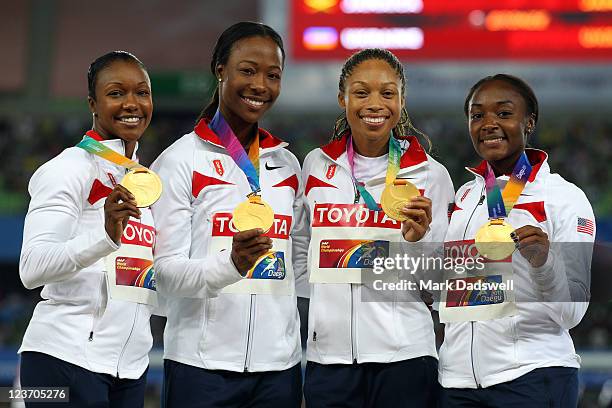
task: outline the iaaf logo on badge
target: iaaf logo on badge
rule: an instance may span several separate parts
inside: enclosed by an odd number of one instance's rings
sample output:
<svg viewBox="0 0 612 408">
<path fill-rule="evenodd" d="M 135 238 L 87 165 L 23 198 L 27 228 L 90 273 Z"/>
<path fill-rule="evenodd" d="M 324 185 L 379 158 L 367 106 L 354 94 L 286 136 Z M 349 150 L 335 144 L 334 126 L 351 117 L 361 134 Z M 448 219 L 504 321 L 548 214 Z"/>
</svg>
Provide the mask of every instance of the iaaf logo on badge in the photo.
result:
<svg viewBox="0 0 612 408">
<path fill-rule="evenodd" d="M 481 256 L 475 245 L 475 241 L 473 239 L 469 240 L 444 242 L 444 251 L 446 259 L 452 258 L 453 259 L 481 259 L 483 263 L 503 263 L 512 262 L 512 255 L 511 255 L 505 259 L 497 261 L 491 260 Z"/>
<path fill-rule="evenodd" d="M 337 165 L 335 164 L 330 164 L 328 168 L 326 174 L 326 178 L 328 179 L 332 179 L 335 174 L 336 169 Z"/>
<path fill-rule="evenodd" d="M 139 223 L 134 222 L 129 220 L 121 239 L 122 244 L 129 244 L 147 247 L 153 247 L 155 243 L 155 236 L 156 231 L 153 227 Z"/>
<path fill-rule="evenodd" d="M 222 165 L 221 160 L 217 159 L 215 160 L 213 160 L 213 165 L 215 169 L 215 170 L 219 176 L 223 176 L 224 173 L 224 169 Z"/>
<path fill-rule="evenodd" d="M 324 204 L 315 204 L 314 212 L 313 227 L 372 227 L 381 228 L 400 229 L 401 225 L 399 222 L 390 218 L 382 211 L 376 211 L 370 210 L 363 204 Z"/>
<path fill-rule="evenodd" d="M 214 213 L 213 218 L 212 236 L 217 237 L 224 236 L 229 237 L 233 237 L 238 231 L 235 227 L 232 221 L 232 213 Z M 270 230 L 266 233 L 264 235 L 270 238 L 288 240 L 292 222 L 292 216 L 275 214 L 273 224 Z"/>
</svg>

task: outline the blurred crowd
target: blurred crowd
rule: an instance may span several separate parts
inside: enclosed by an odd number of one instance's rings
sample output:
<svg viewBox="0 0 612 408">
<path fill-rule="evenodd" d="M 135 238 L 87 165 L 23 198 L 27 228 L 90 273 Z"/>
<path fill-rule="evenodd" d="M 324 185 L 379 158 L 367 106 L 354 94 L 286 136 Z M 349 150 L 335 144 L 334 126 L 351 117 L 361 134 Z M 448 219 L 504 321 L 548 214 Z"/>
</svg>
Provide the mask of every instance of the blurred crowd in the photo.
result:
<svg viewBox="0 0 612 408">
<path fill-rule="evenodd" d="M 612 139 L 612 118 L 577 117 L 549 117 L 542 119 L 530 141 L 531 146 L 548 151 L 551 169 L 583 189 L 591 201 L 598 219 L 612 216 L 612 190 L 610 186 Z M 47 118 L 38 120 L 29 118 L 0 118 L 0 215 L 15 214 L 24 214 L 28 204 L 27 184 L 30 177 L 37 167 L 66 148 L 76 144 L 91 125 L 89 118 Z M 427 115 L 414 115 L 413 123 L 430 137 L 432 144 L 431 154 L 448 168 L 457 188 L 471 177 L 462 169 L 467 165 L 473 165 L 478 162 L 469 138 L 465 118 Z M 278 115 L 270 114 L 264 124 L 274 134 L 290 143 L 290 149 L 302 160 L 309 151 L 326 141 L 331 135 L 335 117 L 327 115 Z M 175 140 L 192 129 L 197 112 L 192 112 L 183 115 L 155 114 L 138 153 L 142 163 L 149 165 L 161 151 Z M 425 147 L 428 142 L 420 141 Z"/>
</svg>

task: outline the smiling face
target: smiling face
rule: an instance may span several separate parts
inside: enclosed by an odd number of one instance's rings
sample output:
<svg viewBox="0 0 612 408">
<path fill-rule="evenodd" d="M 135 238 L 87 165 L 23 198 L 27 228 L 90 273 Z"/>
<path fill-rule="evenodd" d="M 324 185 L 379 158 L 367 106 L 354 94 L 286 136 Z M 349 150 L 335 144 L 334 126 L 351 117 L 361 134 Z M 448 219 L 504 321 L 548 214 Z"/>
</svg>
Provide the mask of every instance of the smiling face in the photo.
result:
<svg viewBox="0 0 612 408">
<path fill-rule="evenodd" d="M 147 73 L 135 62 L 118 60 L 113 62 L 98 73 L 95 84 L 95 99 L 89 96 L 88 101 L 91 112 L 94 113 L 94 124 L 93 129 L 99 134 L 106 139 L 120 138 L 128 143 L 133 144 L 140 138 L 150 123 L 153 107 L 150 80 Z"/>
<path fill-rule="evenodd" d="M 524 98 L 511 84 L 500 80 L 495 80 L 484 83 L 476 90 L 469 102 L 468 114 L 469 120 L 469 129 L 473 145 L 479 156 L 491 163 L 493 167 L 505 173 L 511 171 L 515 163 L 524 150 L 527 138 L 535 124 L 533 117 L 527 114 L 527 106 Z"/>
<path fill-rule="evenodd" d="M 221 80 L 219 87 L 219 107 L 224 117 L 230 124 L 242 127 L 257 123 L 268 109 L 273 105 L 280 93 L 282 70 L 282 54 L 280 49 L 274 41 L 267 37 L 255 36 L 242 39 L 234 44 L 226 64 L 217 65 L 217 75 Z"/>
<path fill-rule="evenodd" d="M 368 151 L 376 155 L 384 154 L 391 130 L 399 123 L 403 100 L 401 79 L 396 71 L 385 61 L 378 59 L 369 59 L 354 67 L 351 74 L 346 78 L 344 86 L 345 91 L 338 95 L 339 106 L 345 109 L 347 119 L 356 147 L 360 154 L 372 155 L 366 153 Z"/>
</svg>

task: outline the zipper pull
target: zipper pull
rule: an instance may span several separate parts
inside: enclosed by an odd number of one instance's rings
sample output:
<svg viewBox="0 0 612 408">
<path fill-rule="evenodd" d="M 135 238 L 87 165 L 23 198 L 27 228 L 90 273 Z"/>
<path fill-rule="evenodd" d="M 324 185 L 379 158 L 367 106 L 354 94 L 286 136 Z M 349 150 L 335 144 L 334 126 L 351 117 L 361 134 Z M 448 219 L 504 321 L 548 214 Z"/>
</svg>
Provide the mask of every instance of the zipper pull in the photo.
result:
<svg viewBox="0 0 612 408">
<path fill-rule="evenodd" d="M 312 341 L 315 342 L 317 341 L 317 336 L 316 331 L 313 331 L 313 336 Z"/>
<path fill-rule="evenodd" d="M 355 189 L 354 204 L 355 204 L 359 203 L 360 199 L 360 195 L 359 191 L 356 186 Z"/>
<path fill-rule="evenodd" d="M 93 341 L 94 332 L 92 330 L 89 335 L 88 340 L 89 342 Z"/>
<path fill-rule="evenodd" d="M 482 195 L 480 198 L 480 199 L 477 205 L 479 205 L 483 204 L 485 197 L 485 195 Z"/>
</svg>

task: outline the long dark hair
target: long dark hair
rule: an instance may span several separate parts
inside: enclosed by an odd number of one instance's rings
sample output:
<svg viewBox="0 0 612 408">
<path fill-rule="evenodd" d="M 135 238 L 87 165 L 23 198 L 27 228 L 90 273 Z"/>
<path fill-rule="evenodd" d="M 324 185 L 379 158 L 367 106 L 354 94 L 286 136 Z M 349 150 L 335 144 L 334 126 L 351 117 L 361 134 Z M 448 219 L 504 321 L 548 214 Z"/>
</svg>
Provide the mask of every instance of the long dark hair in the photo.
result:
<svg viewBox="0 0 612 408">
<path fill-rule="evenodd" d="M 234 44 L 243 39 L 257 36 L 270 38 L 277 44 L 282 54 L 282 62 L 284 65 L 285 55 L 282 38 L 274 29 L 262 23 L 254 22 L 239 22 L 229 27 L 221 34 L 216 43 L 214 48 L 210 66 L 211 73 L 216 76 L 216 67 L 227 63 Z M 212 119 L 218 108 L 219 102 L 219 90 L 217 81 L 215 91 L 208 104 L 201 112 L 196 122 L 197 124 L 202 118 Z"/>
<path fill-rule="evenodd" d="M 88 81 L 88 96 L 95 100 L 96 96 L 95 89 L 97 77 L 100 72 L 116 61 L 122 61 L 135 63 L 146 72 L 148 72 L 144 64 L 134 55 L 126 51 L 111 51 L 95 59 L 89 66 L 87 75 Z"/>
<path fill-rule="evenodd" d="M 405 93 L 406 81 L 403 65 L 395 55 L 386 49 L 374 48 L 368 48 L 355 53 L 350 57 L 346 61 L 343 65 L 339 81 L 339 91 L 344 94 L 346 80 L 357 66 L 363 62 L 375 59 L 381 60 L 389 64 L 390 67 L 395 70 L 402 83 L 401 96 L 403 99 Z M 424 133 L 414 126 L 406 109 L 403 106 L 398 124 L 393 130 L 394 137 L 400 138 L 410 134 L 421 136 L 427 143 L 429 152 L 432 147 L 431 139 Z M 350 128 L 346 116 L 346 112 L 343 111 L 336 120 L 332 140 L 339 140 Z"/>
</svg>

